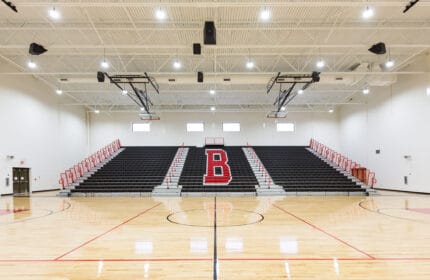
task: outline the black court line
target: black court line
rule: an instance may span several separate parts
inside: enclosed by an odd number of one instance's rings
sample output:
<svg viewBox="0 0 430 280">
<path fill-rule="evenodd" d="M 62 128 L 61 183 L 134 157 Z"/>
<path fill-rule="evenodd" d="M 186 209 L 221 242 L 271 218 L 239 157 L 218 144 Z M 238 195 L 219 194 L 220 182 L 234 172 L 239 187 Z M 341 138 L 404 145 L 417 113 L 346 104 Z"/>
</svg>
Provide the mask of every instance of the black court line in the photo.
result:
<svg viewBox="0 0 430 280">
<path fill-rule="evenodd" d="M 214 250 L 213 263 L 213 279 L 216 280 L 217 280 L 218 275 L 217 274 L 218 263 L 217 254 L 217 200 L 215 195 L 214 200 L 214 245 L 213 252 Z"/>
</svg>

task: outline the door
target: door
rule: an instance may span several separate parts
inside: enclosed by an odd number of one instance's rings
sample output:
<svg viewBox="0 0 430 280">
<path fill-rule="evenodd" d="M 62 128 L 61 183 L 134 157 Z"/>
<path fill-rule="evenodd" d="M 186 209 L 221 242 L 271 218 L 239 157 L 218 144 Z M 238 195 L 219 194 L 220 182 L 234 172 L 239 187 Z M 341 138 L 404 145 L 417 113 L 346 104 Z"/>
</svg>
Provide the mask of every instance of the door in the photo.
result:
<svg viewBox="0 0 430 280">
<path fill-rule="evenodd" d="M 13 193 L 16 194 L 29 194 L 30 189 L 29 168 L 13 168 Z"/>
</svg>

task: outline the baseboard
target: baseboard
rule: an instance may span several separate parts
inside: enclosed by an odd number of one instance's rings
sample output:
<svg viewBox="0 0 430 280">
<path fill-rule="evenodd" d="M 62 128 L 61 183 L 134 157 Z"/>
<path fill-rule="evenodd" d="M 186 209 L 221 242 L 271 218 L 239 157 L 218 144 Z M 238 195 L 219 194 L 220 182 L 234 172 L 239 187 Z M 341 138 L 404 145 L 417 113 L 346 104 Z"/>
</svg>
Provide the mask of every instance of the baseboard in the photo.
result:
<svg viewBox="0 0 430 280">
<path fill-rule="evenodd" d="M 0 197 L 5 196 L 13 196 L 13 193 L 8 193 L 4 194 L 0 194 Z"/>
<path fill-rule="evenodd" d="M 430 191 L 429 193 L 423 192 L 412 191 L 402 190 L 395 189 L 381 188 L 374 188 L 372 189 L 383 191 L 390 191 L 406 193 L 419 194 L 430 195 Z"/>
<path fill-rule="evenodd" d="M 52 189 L 40 190 L 32 191 L 32 193 L 39 193 L 44 192 L 57 191 L 62 189 L 59 188 L 54 188 L 56 189 Z"/>
</svg>

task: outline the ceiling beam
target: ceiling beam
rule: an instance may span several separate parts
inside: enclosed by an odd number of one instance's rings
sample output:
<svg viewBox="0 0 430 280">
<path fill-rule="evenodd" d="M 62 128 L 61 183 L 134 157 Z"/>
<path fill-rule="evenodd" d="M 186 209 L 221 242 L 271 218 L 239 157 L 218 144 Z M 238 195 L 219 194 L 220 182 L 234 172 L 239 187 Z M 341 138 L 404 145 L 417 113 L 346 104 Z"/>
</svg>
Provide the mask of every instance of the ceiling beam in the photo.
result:
<svg viewBox="0 0 430 280">
<path fill-rule="evenodd" d="M 367 5 L 375 7 L 403 7 L 407 4 L 402 1 L 365 1 L 345 1 L 341 0 L 333 1 L 311 1 L 307 2 L 303 1 L 284 1 L 286 0 L 268 1 L 263 3 L 259 0 L 249 1 L 242 1 L 238 2 L 226 0 L 221 0 L 215 1 L 211 0 L 191 1 L 126 1 L 107 0 L 103 1 L 97 1 L 55 2 L 55 7 L 157 7 L 161 6 L 166 7 L 205 7 L 209 8 L 226 7 L 260 7 L 264 5 L 272 7 L 363 7 Z M 18 1 L 16 4 L 20 7 L 39 7 L 52 6 L 53 4 L 52 0 L 41 0 L 37 1 Z M 421 7 L 430 7 L 430 2 L 426 1 L 419 2 Z"/>
</svg>

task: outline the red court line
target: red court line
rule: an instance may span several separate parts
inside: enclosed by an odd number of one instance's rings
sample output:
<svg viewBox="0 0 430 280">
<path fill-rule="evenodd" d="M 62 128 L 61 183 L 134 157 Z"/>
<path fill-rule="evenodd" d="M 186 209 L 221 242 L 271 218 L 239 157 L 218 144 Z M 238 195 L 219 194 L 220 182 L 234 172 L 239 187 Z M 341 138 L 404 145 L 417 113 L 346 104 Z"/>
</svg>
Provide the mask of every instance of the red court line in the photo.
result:
<svg viewBox="0 0 430 280">
<path fill-rule="evenodd" d="M 104 232 L 85 242 L 69 251 L 65 253 L 54 259 L 54 260 L 58 260 L 65 256 L 70 254 L 75 251 L 81 248 L 95 240 L 113 231 L 118 228 L 135 219 L 153 209 L 163 203 L 160 202 L 154 206 L 145 210 L 130 218 L 112 228 Z"/>
<path fill-rule="evenodd" d="M 219 258 L 220 261 L 332 261 L 336 258 L 298 258 L 293 257 L 291 258 Z M 342 261 L 430 261 L 430 258 L 413 258 L 415 257 L 407 258 L 408 257 L 402 258 L 371 258 L 373 259 L 365 258 L 344 258 L 340 257 L 335 260 Z"/>
<path fill-rule="evenodd" d="M 30 259 L 12 260 L 14 259 L 6 260 L 0 260 L 0 263 L 68 263 L 91 262 L 97 262 L 101 261 L 106 262 L 161 262 L 202 261 L 212 261 L 212 258 L 147 258 L 145 259 L 60 259 L 56 260 L 50 259 Z M 334 258 L 297 258 L 291 257 L 293 258 L 219 258 L 218 261 L 333 261 Z M 388 257 L 386 258 L 375 258 L 371 259 L 367 258 L 336 258 L 337 261 L 368 261 L 372 262 L 377 261 L 430 261 L 430 257 L 396 257 L 392 258 Z"/>
<path fill-rule="evenodd" d="M 362 250 L 361 250 L 347 242 L 322 229 L 298 216 L 280 207 L 275 204 L 272 205 L 291 216 L 304 223 L 325 234 L 342 243 L 353 249 L 358 252 L 364 255 L 365 255 L 371 259 L 375 259 L 376 258 Z"/>
<path fill-rule="evenodd" d="M 97 262 L 101 261 L 106 262 L 169 262 L 192 261 L 212 261 L 212 258 L 145 258 L 143 259 L 53 259 L 32 259 L 10 260 L 0 260 L 0 263 L 5 262 L 3 263 L 14 262 L 42 262 L 54 263 L 81 262 Z"/>
</svg>

